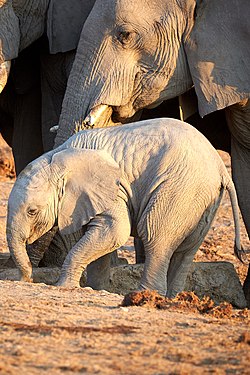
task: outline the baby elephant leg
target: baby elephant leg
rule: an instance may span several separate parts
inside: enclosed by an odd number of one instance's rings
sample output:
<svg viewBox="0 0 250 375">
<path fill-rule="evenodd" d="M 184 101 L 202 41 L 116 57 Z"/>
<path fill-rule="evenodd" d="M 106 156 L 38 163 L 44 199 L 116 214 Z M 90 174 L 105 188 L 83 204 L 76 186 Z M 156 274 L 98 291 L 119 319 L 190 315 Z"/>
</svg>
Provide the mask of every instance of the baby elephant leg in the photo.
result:
<svg viewBox="0 0 250 375">
<path fill-rule="evenodd" d="M 145 254 L 146 254 L 143 274 L 142 279 L 140 284 L 140 288 L 143 289 L 155 290 L 160 294 L 165 296 L 167 291 L 167 272 L 170 260 L 172 253 L 171 249 L 171 245 L 167 242 L 163 245 L 163 243 L 156 241 L 155 246 L 145 243 Z"/>
<path fill-rule="evenodd" d="M 73 247 L 68 254 L 62 266 L 61 275 L 57 284 L 69 287 L 75 286 L 79 286 L 79 281 L 81 277 L 82 273 L 91 262 L 95 261 L 101 257 L 104 258 L 99 262 L 100 270 L 104 265 L 104 273 L 108 261 L 109 263 L 109 258 L 105 256 L 121 246 L 126 242 L 129 237 L 131 229 L 129 217 L 126 205 L 117 203 L 114 208 L 105 214 L 99 215 L 91 221 L 84 235 Z M 99 275 L 97 272 L 95 274 L 98 279 Z M 92 282 L 94 283 L 93 279 L 92 275 Z M 97 285 L 98 281 L 95 282 Z"/>
<path fill-rule="evenodd" d="M 187 226 L 185 220 L 180 225 L 178 218 L 182 216 L 182 207 L 177 207 L 173 205 L 170 208 L 168 203 L 170 199 L 168 189 L 166 188 L 151 196 L 147 206 L 142 215 L 137 227 L 138 235 L 144 245 L 145 259 L 144 270 L 140 286 L 141 289 L 155 290 L 162 295 L 166 295 L 167 291 L 167 274 L 170 261 L 173 253 L 184 240 Z M 186 214 L 183 219 L 189 216 Z M 181 189 L 180 192 L 180 201 L 181 199 Z"/>
<path fill-rule="evenodd" d="M 221 200 L 223 193 L 223 188 L 218 196 L 210 205 L 205 212 L 198 211 L 203 205 L 196 202 L 196 207 L 193 206 L 193 200 L 186 200 L 190 192 L 188 183 L 186 186 L 186 190 L 176 187 L 175 194 L 175 204 L 169 204 L 172 202 L 167 183 L 166 186 L 162 186 L 161 190 L 151 197 L 147 208 L 142 216 L 137 229 L 139 235 L 143 242 L 145 249 L 145 262 L 144 271 L 141 283 L 141 288 L 145 289 L 156 290 L 163 295 L 173 295 L 178 291 L 182 290 L 190 264 L 194 255 L 206 234 Z M 184 249 L 184 243 L 186 251 L 182 252 Z M 169 292 L 166 291 L 170 288 Z"/>
<path fill-rule="evenodd" d="M 207 208 L 194 231 L 185 239 L 175 251 L 172 256 L 170 262 L 167 277 L 167 298 L 173 298 L 180 292 L 184 289 L 187 276 L 191 266 L 194 257 L 209 230 L 210 226 L 218 208 L 223 194 L 222 195 L 222 191 L 219 197 L 212 205 Z"/>
</svg>

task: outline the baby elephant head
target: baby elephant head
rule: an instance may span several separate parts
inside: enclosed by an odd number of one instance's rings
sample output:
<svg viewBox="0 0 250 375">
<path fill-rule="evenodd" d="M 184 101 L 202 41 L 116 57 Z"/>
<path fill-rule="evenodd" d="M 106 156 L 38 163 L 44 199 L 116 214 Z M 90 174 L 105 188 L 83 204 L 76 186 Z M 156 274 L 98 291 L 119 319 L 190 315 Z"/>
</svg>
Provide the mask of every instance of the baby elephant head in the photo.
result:
<svg viewBox="0 0 250 375">
<path fill-rule="evenodd" d="M 111 208 L 117 196 L 119 188 L 120 172 L 119 166 L 107 152 L 100 150 L 93 150 L 71 148 L 55 153 L 50 152 L 30 163 L 18 177 L 10 195 L 8 203 L 7 230 L 7 238 L 10 251 L 21 272 L 23 281 L 32 281 L 32 268 L 26 250 L 26 243 L 32 243 L 53 227 L 56 222 L 62 234 L 67 234 L 75 232 L 97 215 Z"/>
</svg>

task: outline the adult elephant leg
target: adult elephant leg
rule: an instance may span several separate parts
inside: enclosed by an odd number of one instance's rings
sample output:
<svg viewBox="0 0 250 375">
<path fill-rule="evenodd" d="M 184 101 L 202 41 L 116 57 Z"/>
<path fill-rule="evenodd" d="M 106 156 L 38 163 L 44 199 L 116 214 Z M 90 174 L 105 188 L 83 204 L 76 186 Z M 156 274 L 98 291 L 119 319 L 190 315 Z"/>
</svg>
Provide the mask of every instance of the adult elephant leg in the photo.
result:
<svg viewBox="0 0 250 375">
<path fill-rule="evenodd" d="M 12 116 L 9 115 L 0 109 L 0 132 L 3 138 L 10 147 L 12 146 L 13 130 L 13 120 Z"/>
<path fill-rule="evenodd" d="M 139 238 L 134 238 L 134 244 L 136 256 L 136 263 L 145 263 L 145 252 L 144 245 L 141 239 Z"/>
<path fill-rule="evenodd" d="M 16 167 L 17 174 L 31 161 L 40 156 L 43 152 L 41 129 L 41 99 L 40 76 L 40 62 L 39 53 L 40 41 L 38 41 L 33 45 L 27 48 L 20 53 L 11 70 L 10 75 L 13 85 L 13 90 L 15 93 L 14 119 L 13 140 L 12 146 Z"/>
<path fill-rule="evenodd" d="M 41 81 L 42 103 L 42 132 L 43 146 L 45 151 L 51 150 L 54 146 L 55 133 L 50 133 L 50 128 L 58 124 L 64 95 L 66 88 L 68 79 L 75 55 L 75 52 L 73 51 L 51 55 L 45 42 L 44 41 L 41 56 Z"/>
<path fill-rule="evenodd" d="M 10 82 L 8 82 L 0 96 L 0 165 L 1 173 L 10 177 L 14 177 L 15 173 L 15 169 L 14 160 L 12 153 L 9 147 L 4 143 L 6 142 L 12 148 L 13 128 L 14 124 L 13 113 L 13 109 L 15 106 L 15 94 L 13 91 L 12 86 Z"/>
<path fill-rule="evenodd" d="M 246 228 L 249 237 L 250 239 L 250 100 L 248 99 L 227 108 L 226 111 L 228 125 L 231 133 L 231 147 L 232 169 L 232 175 L 236 187 L 240 208 Z M 248 306 L 250 306 L 250 271 L 248 271 L 247 277 L 244 283 L 243 287 Z"/>
<path fill-rule="evenodd" d="M 12 146 L 16 169 L 16 173 L 19 174 L 24 167 L 30 162 L 42 154 L 43 151 L 40 122 L 40 87 L 35 87 L 26 94 L 17 96 L 16 111 L 15 110 L 14 122 L 13 139 Z"/>
<path fill-rule="evenodd" d="M 13 132 L 14 122 L 14 114 L 13 110 L 15 107 L 15 99 L 16 95 L 13 89 L 13 83 L 9 80 L 0 96 L 0 130 L 1 134 L 10 147 L 12 147 Z"/>
</svg>

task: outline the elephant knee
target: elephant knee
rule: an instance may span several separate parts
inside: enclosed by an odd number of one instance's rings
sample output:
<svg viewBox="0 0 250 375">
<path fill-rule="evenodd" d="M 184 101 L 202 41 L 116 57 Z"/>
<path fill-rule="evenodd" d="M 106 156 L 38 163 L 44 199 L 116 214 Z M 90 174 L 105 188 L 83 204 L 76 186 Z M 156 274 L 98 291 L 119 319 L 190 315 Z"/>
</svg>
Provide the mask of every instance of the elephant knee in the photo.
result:
<svg viewBox="0 0 250 375">
<path fill-rule="evenodd" d="M 115 244 L 114 249 L 115 250 L 124 244 L 125 244 L 128 239 L 130 235 L 130 224 L 123 221 L 119 222 L 121 223 L 116 223 L 113 228 L 112 228 L 115 240 Z"/>
</svg>

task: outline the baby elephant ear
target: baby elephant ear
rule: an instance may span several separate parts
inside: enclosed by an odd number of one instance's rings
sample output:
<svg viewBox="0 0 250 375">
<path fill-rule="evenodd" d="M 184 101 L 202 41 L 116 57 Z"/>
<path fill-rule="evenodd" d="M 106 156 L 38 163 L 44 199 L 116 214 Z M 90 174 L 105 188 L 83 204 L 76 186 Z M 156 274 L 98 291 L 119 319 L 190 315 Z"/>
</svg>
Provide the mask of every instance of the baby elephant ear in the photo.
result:
<svg viewBox="0 0 250 375">
<path fill-rule="evenodd" d="M 100 150 L 79 149 L 71 148 L 59 152 L 53 156 L 51 164 L 52 178 L 57 176 L 63 180 L 62 186 L 64 186 L 62 194 L 59 194 L 58 225 L 62 234 L 67 234 L 75 232 L 97 215 L 111 208 L 116 198 L 118 193 L 121 173 L 118 165 L 115 161 L 106 151 Z"/>
</svg>

